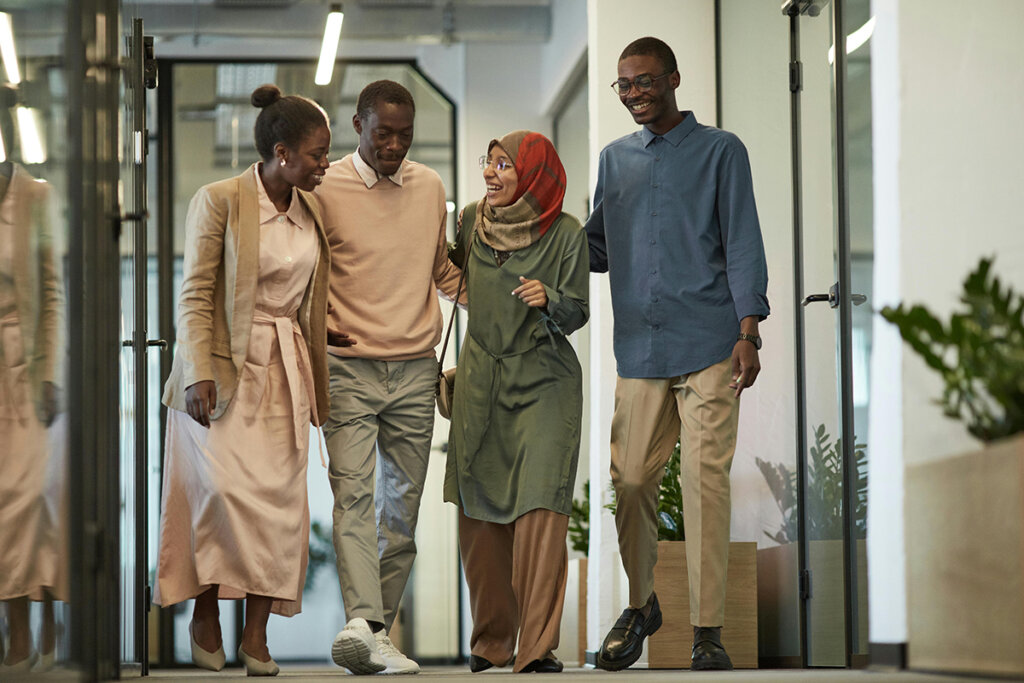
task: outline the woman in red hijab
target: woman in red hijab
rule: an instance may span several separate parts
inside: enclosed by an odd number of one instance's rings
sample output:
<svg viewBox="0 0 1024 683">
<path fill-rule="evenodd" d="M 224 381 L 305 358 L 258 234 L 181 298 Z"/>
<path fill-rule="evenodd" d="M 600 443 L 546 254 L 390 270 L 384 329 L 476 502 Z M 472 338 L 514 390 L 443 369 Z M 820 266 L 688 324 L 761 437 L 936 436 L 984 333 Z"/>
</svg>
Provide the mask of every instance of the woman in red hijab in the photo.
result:
<svg viewBox="0 0 1024 683">
<path fill-rule="evenodd" d="M 577 219 L 562 212 L 566 174 L 550 140 L 536 132 L 516 131 L 490 143 L 487 156 L 480 158 L 487 195 L 463 209 L 454 261 L 466 269 L 469 323 L 459 360 L 446 471 L 445 499 L 460 507 L 460 551 L 469 588 L 473 621 L 470 667 L 473 672 L 513 663 L 515 672 L 559 672 L 563 665 L 556 657 L 567 570 L 566 535 L 577 466 L 582 420 L 582 371 L 568 336 L 588 321 L 589 260 L 586 236 Z M 518 654 L 512 663 L 518 637 Z"/>
</svg>

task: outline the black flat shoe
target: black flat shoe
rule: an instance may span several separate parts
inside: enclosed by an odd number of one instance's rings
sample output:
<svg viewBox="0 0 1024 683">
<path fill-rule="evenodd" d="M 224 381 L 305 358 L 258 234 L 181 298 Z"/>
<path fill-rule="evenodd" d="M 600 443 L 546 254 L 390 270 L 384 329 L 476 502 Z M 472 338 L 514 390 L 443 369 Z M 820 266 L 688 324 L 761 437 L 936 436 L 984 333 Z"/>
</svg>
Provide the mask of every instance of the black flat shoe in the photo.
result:
<svg viewBox="0 0 1024 683">
<path fill-rule="evenodd" d="M 653 603 L 649 615 L 645 618 L 641 609 L 627 607 L 607 635 L 597 656 L 596 663 L 597 668 L 612 671 L 628 668 L 638 660 L 642 653 L 644 639 L 658 630 L 662 624 L 662 615 L 656 594 L 652 594 Z"/>
<path fill-rule="evenodd" d="M 469 665 L 471 672 L 476 673 L 492 668 L 494 664 L 485 658 L 471 654 L 469 660 Z"/>
<path fill-rule="evenodd" d="M 691 670 L 697 671 L 706 670 L 719 670 L 726 671 L 733 670 L 733 665 L 730 658 L 726 652 L 720 641 L 720 629 L 704 628 L 698 628 L 695 633 L 691 656 Z"/>
<path fill-rule="evenodd" d="M 563 671 L 563 663 L 559 660 L 553 654 L 540 660 L 535 660 L 529 663 L 520 673 L 529 673 L 533 672 L 540 673 L 559 673 Z"/>
</svg>

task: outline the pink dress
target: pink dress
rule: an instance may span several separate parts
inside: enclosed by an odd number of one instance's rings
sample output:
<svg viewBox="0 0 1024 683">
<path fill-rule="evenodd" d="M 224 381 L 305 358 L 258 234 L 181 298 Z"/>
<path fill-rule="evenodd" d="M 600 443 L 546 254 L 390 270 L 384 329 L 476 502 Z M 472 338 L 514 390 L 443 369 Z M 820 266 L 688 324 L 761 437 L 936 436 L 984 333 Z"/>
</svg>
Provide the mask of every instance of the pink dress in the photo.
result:
<svg viewBox="0 0 1024 683">
<path fill-rule="evenodd" d="M 315 224 L 294 193 L 287 213 L 280 213 L 268 199 L 257 174 L 261 225 L 259 269 L 254 318 L 246 358 L 235 395 L 224 415 L 205 429 L 185 413 L 168 409 L 160 545 L 154 602 L 168 606 L 196 596 L 218 583 L 220 599 L 241 599 L 248 593 L 275 598 L 271 611 L 288 617 L 299 612 L 308 558 L 309 516 L 306 484 L 311 408 L 315 404 L 314 383 L 306 346 L 296 316 L 310 282 L 319 248 Z"/>
<path fill-rule="evenodd" d="M 58 536 L 56 520 L 48 500 L 48 486 L 53 483 L 52 467 L 58 465 L 49 449 L 47 430 L 37 409 L 35 390 L 44 378 L 38 376 L 45 355 L 55 352 L 54 340 L 41 337 L 57 333 L 40 325 L 43 318 L 56 316 L 56 299 L 47 296 L 45 292 L 57 286 L 51 263 L 43 263 L 49 256 L 38 249 L 45 229 L 35 219 L 43 209 L 45 191 L 21 166 L 13 164 L 10 179 L 0 180 L 0 601 L 28 596 L 36 601 L 55 594 L 59 575 Z M 30 291 L 19 291 L 18 286 L 28 281 Z M 20 281 L 16 273 L 19 269 L 30 277 Z M 23 319 L 21 311 L 31 311 L 28 319 Z M 26 215 L 34 218 L 28 223 L 21 222 Z M 23 245 L 24 250 L 15 249 L 15 244 Z"/>
</svg>

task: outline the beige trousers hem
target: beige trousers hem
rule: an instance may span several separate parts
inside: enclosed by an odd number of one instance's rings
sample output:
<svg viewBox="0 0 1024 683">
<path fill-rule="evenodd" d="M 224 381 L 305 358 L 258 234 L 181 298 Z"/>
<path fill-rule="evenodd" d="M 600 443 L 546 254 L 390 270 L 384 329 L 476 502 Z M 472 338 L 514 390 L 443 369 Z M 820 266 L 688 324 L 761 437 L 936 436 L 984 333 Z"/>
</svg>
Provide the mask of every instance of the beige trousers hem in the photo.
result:
<svg viewBox="0 0 1024 683">
<path fill-rule="evenodd" d="M 535 509 L 506 524 L 501 524 L 471 519 L 460 511 L 459 541 L 464 571 L 469 589 L 473 628 L 471 636 L 471 653 L 502 667 L 512 659 L 518 637 L 518 653 L 515 658 L 514 671 L 519 672 L 531 662 L 548 657 L 558 645 L 567 576 L 568 555 L 566 545 L 568 516 L 544 509 Z"/>
</svg>

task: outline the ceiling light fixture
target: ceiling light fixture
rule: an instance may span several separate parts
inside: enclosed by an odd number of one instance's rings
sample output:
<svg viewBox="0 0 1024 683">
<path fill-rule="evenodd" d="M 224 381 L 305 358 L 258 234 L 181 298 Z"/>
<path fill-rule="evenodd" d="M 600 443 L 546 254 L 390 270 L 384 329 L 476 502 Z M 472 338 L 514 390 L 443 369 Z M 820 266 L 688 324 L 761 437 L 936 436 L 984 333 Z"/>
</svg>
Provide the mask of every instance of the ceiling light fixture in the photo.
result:
<svg viewBox="0 0 1024 683">
<path fill-rule="evenodd" d="M 319 60 L 315 76 L 315 84 L 323 86 L 330 84 L 337 55 L 344 15 L 340 4 L 333 4 L 327 15 L 323 39 Z"/>
<path fill-rule="evenodd" d="M 39 127 L 34 110 L 19 105 L 16 110 L 23 162 L 27 164 L 40 164 L 46 162 L 46 156 Z"/>
<path fill-rule="evenodd" d="M 7 81 L 13 85 L 17 85 L 21 82 L 21 78 L 18 66 L 15 48 L 11 15 L 5 12 L 0 12 L 0 56 L 7 75 Z"/>
<path fill-rule="evenodd" d="M 872 37 L 876 22 L 876 17 L 871 17 L 865 24 L 858 29 L 847 36 L 846 43 L 846 54 L 851 54 L 861 47 Z M 829 47 L 828 56 L 828 63 L 833 65 L 835 57 L 835 45 Z"/>
</svg>

